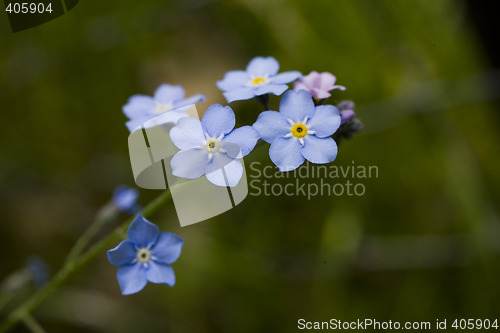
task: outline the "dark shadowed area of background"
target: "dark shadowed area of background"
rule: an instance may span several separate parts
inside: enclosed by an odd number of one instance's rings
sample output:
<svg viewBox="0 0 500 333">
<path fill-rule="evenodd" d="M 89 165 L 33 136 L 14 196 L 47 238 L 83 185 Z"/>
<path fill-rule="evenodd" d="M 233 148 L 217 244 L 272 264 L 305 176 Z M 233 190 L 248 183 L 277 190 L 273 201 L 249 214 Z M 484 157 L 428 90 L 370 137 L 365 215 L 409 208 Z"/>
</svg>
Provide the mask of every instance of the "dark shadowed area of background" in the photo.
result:
<svg viewBox="0 0 500 333">
<path fill-rule="evenodd" d="M 378 166 L 378 178 L 350 180 L 367 187 L 364 196 L 267 197 L 250 196 L 232 211 L 198 224 L 180 229 L 172 203 L 150 220 L 186 239 L 182 256 L 173 266 L 178 280 L 175 288 L 150 284 L 139 294 L 121 297 L 114 270 L 103 253 L 33 314 L 48 332 L 291 332 L 297 329 L 297 320 L 326 321 L 333 317 L 345 321 L 368 318 L 389 321 L 430 321 L 460 318 L 499 319 L 500 239 L 500 140 L 498 42 L 488 27 L 488 10 L 462 1 L 370 1 L 236 0 L 232 1 L 84 0 L 68 14 L 48 23 L 13 35 L 4 12 L 0 16 L 0 103 L 2 129 L 0 133 L 0 280 L 19 269 L 30 255 L 40 255 L 56 272 L 73 243 L 119 184 L 134 185 L 128 154 L 126 120 L 120 108 L 133 93 L 151 94 L 160 83 L 182 84 L 188 95 L 204 93 L 208 100 L 197 107 L 202 112 L 212 103 L 227 104 L 214 84 L 229 70 L 244 68 L 254 55 L 273 56 L 280 61 L 281 70 L 328 71 L 336 75 L 345 92 L 335 91 L 331 102 L 353 99 L 366 129 L 352 140 L 341 143 L 335 166 Z M 262 109 L 254 100 L 232 103 L 239 126 L 253 123 Z M 256 176 L 248 167 L 253 160 L 271 166 L 267 146 L 261 146 L 245 159 L 249 177 Z M 155 191 L 141 190 L 140 204 L 145 204 L 159 193 Z M 274 107 L 280 99 L 271 97 Z M 15 331 L 26 332 L 22 324 Z M 25 296 L 21 295 L 5 311 Z M 332 183 L 346 180 L 326 179 Z"/>
</svg>

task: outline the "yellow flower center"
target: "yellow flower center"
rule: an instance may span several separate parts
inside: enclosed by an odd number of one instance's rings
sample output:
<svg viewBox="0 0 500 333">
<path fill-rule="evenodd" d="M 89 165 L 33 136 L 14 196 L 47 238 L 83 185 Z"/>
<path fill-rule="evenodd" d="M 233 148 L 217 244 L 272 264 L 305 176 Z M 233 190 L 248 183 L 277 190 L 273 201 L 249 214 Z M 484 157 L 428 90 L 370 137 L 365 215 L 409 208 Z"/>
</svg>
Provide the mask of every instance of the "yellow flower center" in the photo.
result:
<svg viewBox="0 0 500 333">
<path fill-rule="evenodd" d="M 266 78 L 262 77 L 256 77 L 251 80 L 251 85 L 258 86 L 256 85 L 261 85 L 267 82 Z"/>
<path fill-rule="evenodd" d="M 154 114 L 161 114 L 171 110 L 173 107 L 172 103 L 160 103 L 159 105 L 158 103 L 153 111 Z"/>
<path fill-rule="evenodd" d="M 298 138 L 302 138 L 306 136 L 308 131 L 306 126 L 304 124 L 300 123 L 295 123 L 291 129 L 291 133 L 292 133 L 294 137 Z"/>
<path fill-rule="evenodd" d="M 213 153 L 217 152 L 219 147 L 218 140 L 214 138 L 210 138 L 206 143 L 207 149 L 209 153 Z"/>
</svg>

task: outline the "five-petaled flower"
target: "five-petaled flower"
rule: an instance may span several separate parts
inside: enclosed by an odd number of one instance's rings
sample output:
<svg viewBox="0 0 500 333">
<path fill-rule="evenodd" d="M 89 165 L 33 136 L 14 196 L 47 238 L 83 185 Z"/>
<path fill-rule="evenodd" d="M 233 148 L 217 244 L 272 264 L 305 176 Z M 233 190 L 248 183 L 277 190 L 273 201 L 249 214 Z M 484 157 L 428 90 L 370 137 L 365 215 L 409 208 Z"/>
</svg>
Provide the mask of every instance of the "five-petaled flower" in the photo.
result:
<svg viewBox="0 0 500 333">
<path fill-rule="evenodd" d="M 315 106 L 311 95 L 306 91 L 301 90 L 297 92 L 289 90 L 281 99 L 279 111 L 266 111 L 260 114 L 253 126 L 258 132 L 263 140 L 271 144 L 269 155 L 274 164 L 282 171 L 289 171 L 298 168 L 306 159 L 313 163 L 320 164 L 332 162 L 336 158 L 337 152 L 337 144 L 330 136 L 339 128 L 341 121 L 338 109 L 331 105 L 325 105 Z"/>
<path fill-rule="evenodd" d="M 127 234 L 128 239 L 123 241 L 114 249 L 107 252 L 109 262 L 113 265 L 118 267 L 117 278 L 123 295 L 128 295 L 141 291 L 149 280 L 149 282 L 174 286 L 175 282 L 175 274 L 170 264 L 176 261 L 180 255 L 183 243 L 183 239 L 173 233 L 167 232 L 159 232 L 159 227 L 147 220 L 139 214 L 129 227 Z"/>
<path fill-rule="evenodd" d="M 175 127 L 170 130 L 170 136 L 173 143 L 180 149 L 171 159 L 172 172 L 174 176 L 184 178 L 195 179 L 205 175 L 209 181 L 216 185 L 234 187 L 239 183 L 243 173 L 243 168 L 239 159 L 245 156 L 252 151 L 259 137 L 257 132 L 250 126 L 244 126 L 233 130 L 235 123 L 235 116 L 233 110 L 228 106 L 224 107 L 218 104 L 214 104 L 207 109 L 201 121 L 188 117 L 180 119 Z"/>
<path fill-rule="evenodd" d="M 271 93 L 275 95 L 280 95 L 288 89 L 287 84 L 299 78 L 302 74 L 297 71 L 289 71 L 278 74 L 279 64 L 275 58 L 271 57 L 254 57 L 247 66 L 246 71 L 240 70 L 235 70 L 227 72 L 222 80 L 217 82 L 218 88 L 225 92 L 223 94 L 229 103 L 239 100 L 246 100 L 254 97 Z"/>
<path fill-rule="evenodd" d="M 153 97 L 145 95 L 135 95 L 129 98 L 127 104 L 123 106 L 123 112 L 130 120 L 125 124 L 131 133 L 133 131 L 147 121 L 169 111 L 175 111 L 180 108 L 203 101 L 205 100 L 205 96 L 201 94 L 194 95 L 188 98 L 184 99 L 185 93 L 184 89 L 179 85 L 162 84 L 157 88 Z M 170 120 L 174 122 L 183 117 L 188 116 L 182 112 L 173 112 Z"/>
<path fill-rule="evenodd" d="M 335 85 L 336 77 L 330 73 L 326 72 L 320 73 L 313 71 L 307 75 L 302 77 L 294 83 L 294 91 L 304 90 L 308 91 L 313 97 L 319 99 L 323 99 L 327 98 L 331 96 L 330 91 L 336 89 L 343 90 L 347 89 L 343 86 Z"/>
</svg>

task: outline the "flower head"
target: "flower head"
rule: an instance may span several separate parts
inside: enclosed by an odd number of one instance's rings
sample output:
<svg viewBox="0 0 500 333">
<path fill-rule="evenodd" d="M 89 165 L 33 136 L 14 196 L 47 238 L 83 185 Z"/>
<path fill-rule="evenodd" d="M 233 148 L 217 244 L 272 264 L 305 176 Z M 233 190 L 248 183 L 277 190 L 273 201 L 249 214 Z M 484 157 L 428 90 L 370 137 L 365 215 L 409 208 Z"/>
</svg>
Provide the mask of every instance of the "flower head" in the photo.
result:
<svg viewBox="0 0 500 333">
<path fill-rule="evenodd" d="M 149 280 L 149 282 L 174 286 L 175 282 L 175 274 L 170 264 L 176 261 L 180 255 L 183 243 L 183 239 L 173 233 L 167 232 L 159 232 L 159 228 L 154 224 L 145 219 L 145 218 L 139 214 L 129 227 L 127 234 L 128 239 L 123 241 L 115 248 L 107 252 L 109 262 L 113 265 L 118 267 L 117 278 L 123 295 L 128 295 L 141 291 Z"/>
<path fill-rule="evenodd" d="M 355 108 L 355 103 L 351 101 L 341 101 L 337 106 L 339 110 L 340 114 L 342 120 L 340 129 L 335 133 L 334 138 L 337 143 L 344 138 L 351 139 L 355 133 L 363 129 L 363 123 L 359 119 L 355 118 L 356 115 L 354 110 Z"/>
<path fill-rule="evenodd" d="M 114 204 L 120 211 L 133 214 L 140 210 L 140 206 L 136 204 L 139 194 L 137 190 L 124 185 L 120 185 L 114 190 L 112 200 Z"/>
<path fill-rule="evenodd" d="M 237 185 L 243 174 L 243 168 L 239 159 L 247 155 L 254 147 L 259 137 L 257 132 L 250 126 L 245 126 L 235 129 L 235 116 L 233 110 L 228 106 L 224 107 L 218 104 L 214 104 L 207 109 L 201 121 L 189 117 L 180 119 L 175 127 L 170 130 L 170 136 L 173 143 L 180 149 L 171 159 L 172 172 L 174 176 L 183 178 L 194 179 L 205 175 L 209 181 L 216 185 L 233 187 Z"/>
<path fill-rule="evenodd" d="M 294 91 L 304 90 L 308 91 L 312 96 L 318 99 L 323 99 L 327 98 L 331 96 L 330 91 L 336 89 L 343 90 L 347 89 L 344 87 L 339 85 L 335 85 L 336 77 L 330 73 L 326 72 L 320 73 L 313 71 L 306 76 L 302 77 L 294 83 Z"/>
<path fill-rule="evenodd" d="M 185 113 L 176 111 L 180 108 L 203 101 L 205 100 L 205 96 L 200 94 L 184 99 L 185 92 L 181 85 L 176 85 L 162 84 L 157 88 L 153 97 L 145 95 L 135 95 L 129 98 L 127 104 L 123 106 L 123 113 L 130 119 L 126 124 L 127 127 L 131 132 L 145 122 L 166 112 L 175 111 L 172 115 L 174 121 L 175 121 L 182 117 L 187 116 Z"/>
<path fill-rule="evenodd" d="M 288 89 L 287 84 L 295 80 L 302 75 L 299 71 L 292 71 L 284 72 L 278 74 L 279 64 L 275 58 L 271 57 L 255 57 L 249 63 L 245 71 L 241 70 L 236 70 L 227 72 L 222 80 L 217 82 L 217 87 L 225 92 L 223 94 L 229 103 L 238 100 L 246 100 L 254 97 L 271 93 L 275 95 L 280 95 Z"/>
<path fill-rule="evenodd" d="M 350 101 L 341 101 L 337 106 L 339 110 L 342 122 L 340 123 L 344 124 L 353 120 L 355 116 L 355 112 L 354 110 L 355 106 L 354 102 Z"/>
<path fill-rule="evenodd" d="M 282 171 L 289 171 L 298 168 L 306 159 L 313 163 L 320 164 L 332 162 L 336 158 L 337 152 L 337 146 L 335 142 L 330 136 L 339 128 L 341 121 L 338 109 L 331 105 L 321 105 L 315 107 L 312 97 L 308 92 L 301 90 L 297 92 L 289 90 L 282 98 L 280 105 L 280 111 L 266 111 L 260 114 L 253 126 L 258 132 L 263 140 L 271 144 L 269 154 L 272 161 Z"/>
</svg>

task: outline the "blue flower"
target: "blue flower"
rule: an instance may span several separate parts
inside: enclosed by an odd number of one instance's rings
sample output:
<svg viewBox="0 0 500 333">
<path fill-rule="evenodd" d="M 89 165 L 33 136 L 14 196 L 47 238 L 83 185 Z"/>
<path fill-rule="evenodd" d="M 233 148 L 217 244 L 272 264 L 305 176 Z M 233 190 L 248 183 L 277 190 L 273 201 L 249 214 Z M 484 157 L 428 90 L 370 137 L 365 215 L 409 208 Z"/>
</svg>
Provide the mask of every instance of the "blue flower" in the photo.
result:
<svg viewBox="0 0 500 333">
<path fill-rule="evenodd" d="M 298 168 L 306 159 L 312 163 L 321 164 L 328 163 L 334 160 L 337 154 L 337 144 L 330 136 L 339 128 L 341 121 L 338 109 L 331 105 L 325 105 L 315 106 L 311 95 L 305 90 L 288 91 L 281 99 L 279 112 L 273 111 L 266 111 L 260 114 L 253 126 L 258 132 L 263 140 L 271 144 L 269 155 L 274 164 L 282 171 L 289 171 Z"/>
<path fill-rule="evenodd" d="M 49 280 L 50 275 L 50 271 L 49 267 L 45 261 L 41 258 L 37 256 L 30 256 L 26 262 L 26 266 L 29 272 L 30 273 L 35 284 L 40 287 L 44 286 Z"/>
<path fill-rule="evenodd" d="M 170 130 L 170 136 L 174 144 L 180 149 L 171 159 L 172 172 L 174 176 L 184 178 L 195 179 L 205 175 L 209 181 L 216 185 L 233 187 L 237 185 L 243 174 L 243 168 L 239 159 L 245 156 L 252 151 L 259 137 L 257 132 L 250 126 L 244 126 L 233 130 L 235 123 L 235 116 L 233 110 L 228 106 L 224 107 L 218 104 L 214 104 L 207 109 L 201 121 L 188 117 L 180 119 L 175 127 Z"/>
<path fill-rule="evenodd" d="M 114 191 L 112 199 L 116 207 L 121 211 L 127 213 L 134 214 L 142 208 L 136 204 L 139 194 L 137 190 L 124 185 L 119 185 Z"/>
<path fill-rule="evenodd" d="M 227 72 L 222 80 L 217 82 L 217 87 L 225 92 L 223 94 L 229 103 L 238 100 L 246 100 L 254 97 L 271 93 L 275 95 L 280 95 L 288 89 L 287 83 L 291 82 L 303 75 L 297 71 L 289 71 L 278 74 L 279 64 L 275 58 L 271 57 L 255 57 L 249 63 L 245 71 L 241 70 L 236 70 Z"/>
<path fill-rule="evenodd" d="M 145 95 L 135 95 L 130 97 L 126 105 L 124 105 L 122 109 L 125 115 L 130 119 L 126 124 L 127 127 L 131 132 L 145 122 L 168 111 L 174 111 L 180 108 L 203 101 L 205 100 L 205 96 L 200 94 L 184 99 L 185 92 L 181 85 L 176 85 L 162 84 L 157 88 L 153 97 Z M 175 121 L 186 114 L 177 111 L 173 116 Z"/>
<path fill-rule="evenodd" d="M 145 219 L 145 218 L 139 214 L 129 227 L 127 234 L 128 239 L 123 241 L 114 249 L 107 252 L 109 262 L 113 265 L 118 267 L 117 278 L 123 295 L 128 295 L 141 291 L 149 280 L 149 282 L 174 286 L 175 282 L 175 274 L 170 264 L 176 261 L 180 255 L 183 243 L 183 239 L 173 233 L 167 232 L 163 232 L 159 233 L 159 228 L 154 224 Z"/>
</svg>

